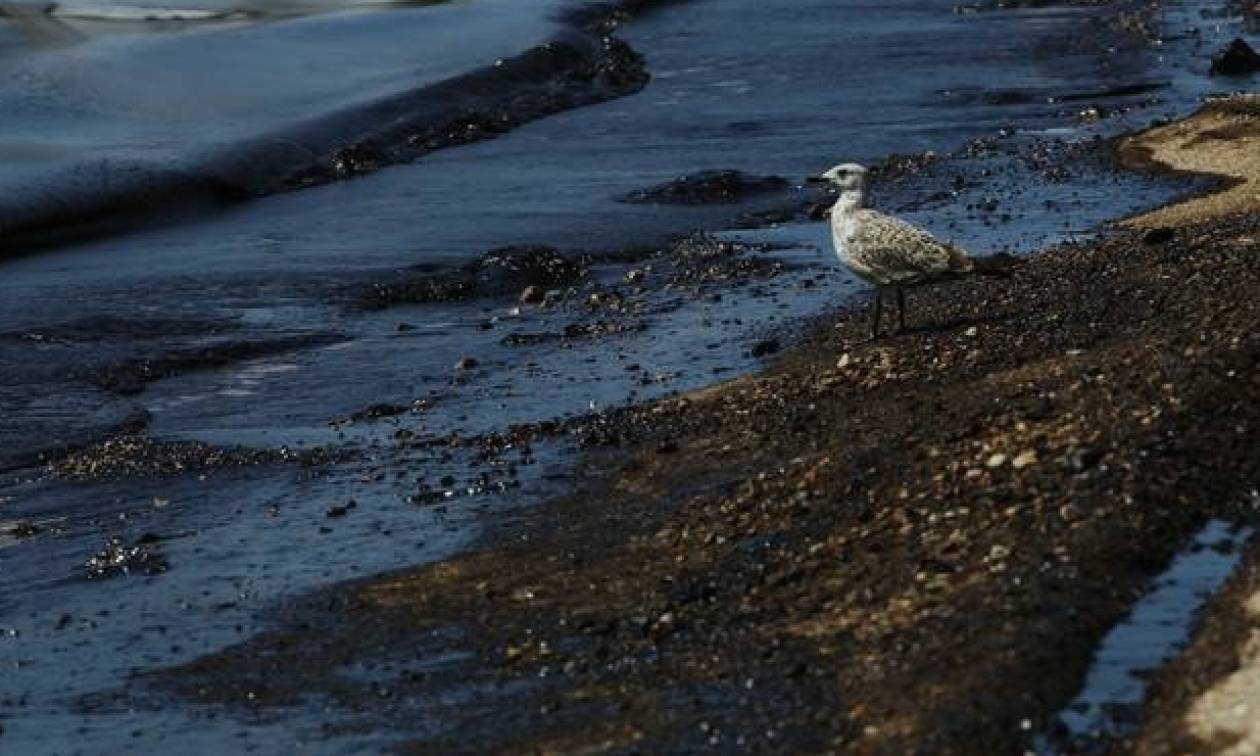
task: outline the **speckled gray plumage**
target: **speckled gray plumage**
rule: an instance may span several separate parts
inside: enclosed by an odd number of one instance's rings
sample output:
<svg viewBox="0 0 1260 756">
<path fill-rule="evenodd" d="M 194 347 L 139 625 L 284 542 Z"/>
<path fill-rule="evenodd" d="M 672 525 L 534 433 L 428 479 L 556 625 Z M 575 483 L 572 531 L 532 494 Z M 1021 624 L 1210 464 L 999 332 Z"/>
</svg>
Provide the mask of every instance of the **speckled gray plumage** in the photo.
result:
<svg viewBox="0 0 1260 756">
<path fill-rule="evenodd" d="M 863 198 L 860 191 L 842 197 L 832 212 L 832 232 L 837 254 L 842 262 L 860 276 L 878 286 L 909 286 L 972 270 L 974 264 L 962 249 L 940 241 L 925 231 L 904 221 L 861 206 Z"/>
<path fill-rule="evenodd" d="M 831 228 L 836 253 L 842 264 L 876 287 L 872 314 L 871 337 L 878 338 L 885 290 L 895 294 L 899 329 L 906 329 L 906 287 L 966 274 L 976 270 L 974 263 L 961 248 L 938 240 L 925 231 L 899 219 L 865 208 L 868 169 L 854 163 L 843 163 L 814 178 L 813 182 L 824 182 L 839 189 L 839 197 L 831 212 Z"/>
</svg>

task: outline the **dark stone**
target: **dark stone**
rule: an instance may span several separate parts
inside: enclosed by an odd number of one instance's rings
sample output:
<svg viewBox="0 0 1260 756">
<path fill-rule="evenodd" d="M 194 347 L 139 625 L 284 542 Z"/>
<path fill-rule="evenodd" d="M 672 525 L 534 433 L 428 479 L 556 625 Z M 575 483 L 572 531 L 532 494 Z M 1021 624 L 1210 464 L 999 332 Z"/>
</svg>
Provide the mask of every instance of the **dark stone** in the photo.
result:
<svg viewBox="0 0 1260 756">
<path fill-rule="evenodd" d="M 1175 236 L 1175 230 L 1165 227 L 1159 227 L 1148 230 L 1143 237 L 1143 242 L 1148 245 L 1155 246 L 1164 244 L 1172 240 Z"/>
<path fill-rule="evenodd" d="M 479 363 L 475 358 L 470 357 L 466 357 L 457 362 L 456 368 L 460 370 L 471 370 L 476 368 Z"/>
<path fill-rule="evenodd" d="M 771 338 L 760 341 L 753 346 L 751 350 L 752 356 L 758 358 L 770 355 L 778 352 L 781 348 L 780 342 L 776 339 Z"/>
<path fill-rule="evenodd" d="M 1210 70 L 1210 74 L 1214 76 L 1245 76 L 1260 71 L 1260 55 L 1246 42 L 1240 38 L 1235 38 L 1227 47 L 1213 57 Z"/>
</svg>

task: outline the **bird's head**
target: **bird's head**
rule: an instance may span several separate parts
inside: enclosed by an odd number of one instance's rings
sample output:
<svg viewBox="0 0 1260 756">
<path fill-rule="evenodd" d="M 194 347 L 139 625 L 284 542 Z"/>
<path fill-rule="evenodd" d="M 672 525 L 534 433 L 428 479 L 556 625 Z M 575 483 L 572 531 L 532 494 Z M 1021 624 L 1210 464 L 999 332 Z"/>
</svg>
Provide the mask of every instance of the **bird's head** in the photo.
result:
<svg viewBox="0 0 1260 756">
<path fill-rule="evenodd" d="M 868 172 L 866 168 L 858 164 L 852 163 L 844 163 L 834 167 L 816 177 L 811 179 L 811 183 L 819 183 L 833 186 L 842 191 L 865 190 Z"/>
</svg>

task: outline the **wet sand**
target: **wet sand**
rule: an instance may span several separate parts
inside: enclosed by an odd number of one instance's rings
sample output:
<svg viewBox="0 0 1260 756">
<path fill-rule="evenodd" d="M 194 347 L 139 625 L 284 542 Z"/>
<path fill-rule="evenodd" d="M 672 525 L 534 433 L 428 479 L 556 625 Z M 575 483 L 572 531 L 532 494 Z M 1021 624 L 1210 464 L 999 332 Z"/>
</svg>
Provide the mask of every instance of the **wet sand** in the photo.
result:
<svg viewBox="0 0 1260 756">
<path fill-rule="evenodd" d="M 519 752 L 728 750 L 977 753 L 1010 753 L 1056 737 L 1056 715 L 1080 688 L 1096 645 L 1207 518 L 1255 524 L 1257 389 L 1260 216 L 1255 205 L 1218 197 L 1111 228 L 1095 242 L 1057 247 L 1018 264 L 1009 279 L 967 281 L 912 293 L 909 332 L 865 342 L 866 313 L 859 309 L 821 318 L 765 372 L 689 395 L 561 423 L 519 428 L 494 442 L 507 450 L 550 436 L 579 437 L 588 445 L 583 477 L 573 494 L 516 514 L 474 550 L 452 560 L 332 589 L 288 610 L 278 629 L 221 652 L 144 678 L 159 689 L 263 717 L 276 706 L 321 705 L 355 713 L 350 728 L 386 727 L 391 719 L 432 722 L 431 735 L 402 745 L 405 751 Z M 1187 734 L 1179 722 L 1190 701 L 1231 671 L 1252 560 L 1216 603 L 1193 650 L 1158 679 L 1141 746 L 1155 752 Z M 1244 166 L 1250 108 L 1216 105 L 1176 126 L 1180 155 Z M 1169 132 L 1157 129 L 1120 146 L 1121 155 L 1159 154 Z"/>
</svg>

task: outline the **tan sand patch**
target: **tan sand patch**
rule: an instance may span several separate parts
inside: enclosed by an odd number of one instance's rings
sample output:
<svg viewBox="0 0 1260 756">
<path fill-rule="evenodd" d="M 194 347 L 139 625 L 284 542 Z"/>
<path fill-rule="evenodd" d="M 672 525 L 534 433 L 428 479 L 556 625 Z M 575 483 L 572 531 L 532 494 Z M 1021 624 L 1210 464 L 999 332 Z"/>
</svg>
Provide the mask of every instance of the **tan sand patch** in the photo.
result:
<svg viewBox="0 0 1260 756">
<path fill-rule="evenodd" d="M 1184 225 L 1260 208 L 1260 95 L 1247 95 L 1213 102 L 1189 118 L 1144 132 L 1124 141 L 1120 148 L 1121 159 L 1130 167 L 1150 167 L 1154 165 L 1180 172 L 1221 176 L 1229 181 L 1224 189 L 1206 196 L 1167 206 L 1126 220 L 1127 225 L 1142 228 Z"/>
<path fill-rule="evenodd" d="M 1260 593 L 1249 598 L 1246 609 L 1253 625 L 1250 635 L 1240 653 L 1241 664 L 1238 670 L 1222 680 L 1198 699 L 1187 714 L 1186 725 L 1192 734 L 1206 743 L 1227 743 L 1217 753 L 1240 756 L 1260 753 Z"/>
</svg>

